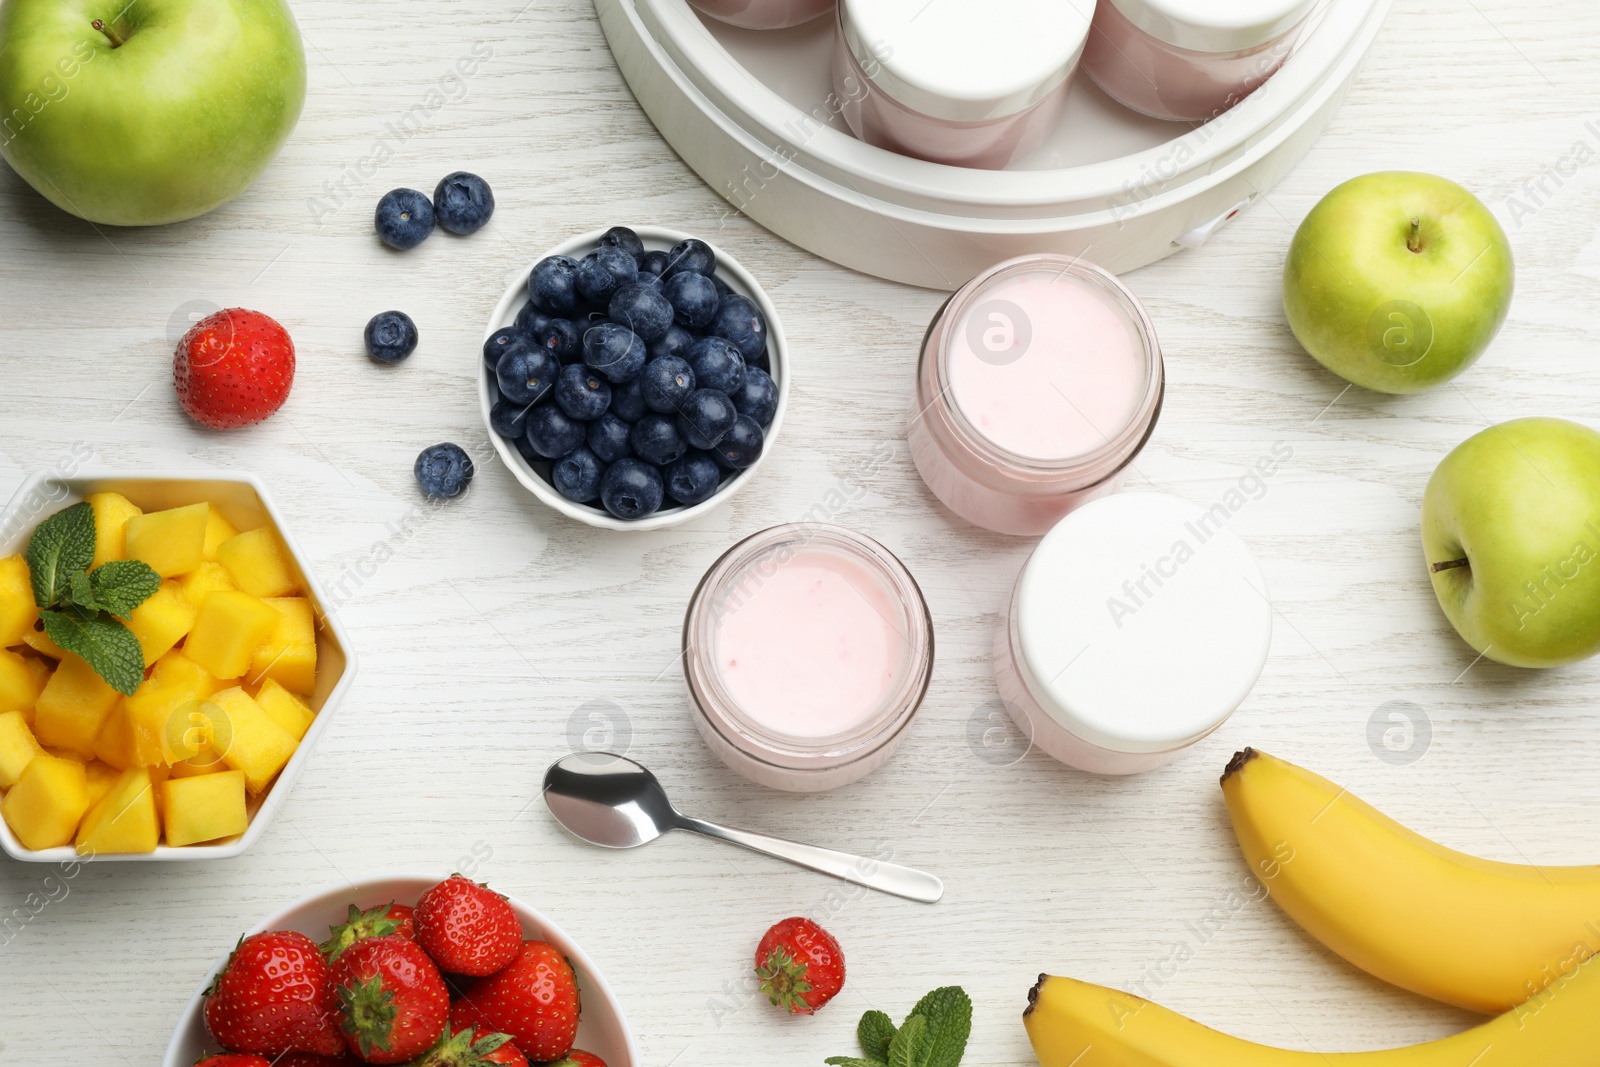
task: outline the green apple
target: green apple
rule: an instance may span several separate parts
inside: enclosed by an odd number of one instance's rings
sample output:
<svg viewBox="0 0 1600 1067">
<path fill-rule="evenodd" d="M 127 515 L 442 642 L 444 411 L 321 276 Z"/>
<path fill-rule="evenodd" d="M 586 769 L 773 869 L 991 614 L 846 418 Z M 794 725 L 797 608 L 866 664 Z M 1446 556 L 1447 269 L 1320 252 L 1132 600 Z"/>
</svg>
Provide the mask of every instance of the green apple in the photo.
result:
<svg viewBox="0 0 1600 1067">
<path fill-rule="evenodd" d="M 305 55 L 294 19 L 284 0 L 5 0 L 0 3 L 0 156 L 38 192 L 64 210 L 94 222 L 115 225 L 156 225 L 192 218 L 218 207 L 246 189 L 270 162 L 295 125 L 305 99 Z"/>
<path fill-rule="evenodd" d="M 1385 393 L 1416 393 L 1454 378 L 1477 360 L 1499 331 L 1508 314 L 1514 287 L 1513 257 L 1505 232 L 1487 208 L 1467 190 L 1446 179 L 1421 173 L 1384 172 L 1353 179 L 1334 189 L 1312 210 L 1294 235 L 1284 272 L 1284 305 L 1290 327 L 1302 346 L 1325 367 L 1354 384 Z"/>
<path fill-rule="evenodd" d="M 1422 542 L 1434 590 L 1445 615 L 1469 645 L 1492 660 L 1521 667 L 1547 667 L 1575 662 L 1600 652 L 1600 433 L 1569 421 L 1551 418 L 1526 418 L 1497 425 L 1466 440 L 1442 461 L 1428 482 L 1422 502 Z"/>
</svg>

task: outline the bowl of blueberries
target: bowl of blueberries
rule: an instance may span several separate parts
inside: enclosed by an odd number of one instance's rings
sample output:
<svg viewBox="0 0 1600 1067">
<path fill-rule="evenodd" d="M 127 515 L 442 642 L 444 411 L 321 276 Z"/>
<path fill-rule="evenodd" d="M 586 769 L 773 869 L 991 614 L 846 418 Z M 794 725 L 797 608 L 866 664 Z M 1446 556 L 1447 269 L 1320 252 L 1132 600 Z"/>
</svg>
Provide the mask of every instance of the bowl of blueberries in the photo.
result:
<svg viewBox="0 0 1600 1067">
<path fill-rule="evenodd" d="M 579 236 L 552 250 L 509 287 L 490 319 L 480 367 L 480 405 L 494 445 L 520 484 L 556 511 L 595 527 L 618 530 L 658 529 L 684 523 L 720 504 L 750 480 L 772 448 L 786 408 L 789 381 L 785 341 L 775 310 L 761 288 L 739 263 L 707 242 L 662 227 L 616 227 Z"/>
</svg>

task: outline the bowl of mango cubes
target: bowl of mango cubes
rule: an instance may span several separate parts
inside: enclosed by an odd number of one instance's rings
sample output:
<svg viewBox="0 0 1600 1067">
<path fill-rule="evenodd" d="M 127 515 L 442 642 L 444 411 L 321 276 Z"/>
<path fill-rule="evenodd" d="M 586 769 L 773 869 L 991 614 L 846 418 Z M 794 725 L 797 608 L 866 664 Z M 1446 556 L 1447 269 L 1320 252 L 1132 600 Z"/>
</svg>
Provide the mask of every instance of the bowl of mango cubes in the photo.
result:
<svg viewBox="0 0 1600 1067">
<path fill-rule="evenodd" d="M 16 859 L 38 862 L 219 859 L 240 854 L 262 833 L 354 679 L 356 660 L 345 631 L 260 481 L 249 474 L 223 473 L 118 473 L 65 477 L 50 472 L 29 477 L 0 515 L 0 848 Z"/>
</svg>

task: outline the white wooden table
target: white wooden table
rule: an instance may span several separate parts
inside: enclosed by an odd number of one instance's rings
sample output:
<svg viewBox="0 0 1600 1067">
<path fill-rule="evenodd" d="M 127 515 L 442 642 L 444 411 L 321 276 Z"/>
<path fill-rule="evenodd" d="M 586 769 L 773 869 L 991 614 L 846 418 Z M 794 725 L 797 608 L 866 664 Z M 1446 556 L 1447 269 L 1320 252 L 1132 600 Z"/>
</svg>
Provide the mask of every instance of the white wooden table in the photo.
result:
<svg viewBox="0 0 1600 1067">
<path fill-rule="evenodd" d="M 251 468 L 271 485 L 326 583 L 388 546 L 394 553 L 343 607 L 363 661 L 360 681 L 266 838 L 241 860 L 210 865 L 92 864 L 0 950 L 0 1064 L 157 1063 L 177 1012 L 209 965 L 256 918 L 314 887 L 394 869 L 469 870 L 549 913 L 587 948 L 620 993 L 649 1067 L 805 1066 L 853 1049 L 855 1018 L 870 1006 L 901 1016 L 926 989 L 960 982 L 977 1002 L 971 1066 L 1033 1063 L 1018 1017 L 1040 970 L 1148 989 L 1156 999 L 1240 1036 L 1327 1051 L 1411 1042 L 1453 1030 L 1468 1017 L 1380 985 L 1324 951 L 1255 894 L 1225 821 L 1215 778 L 1235 748 L 1255 744 L 1333 776 L 1424 833 L 1508 861 L 1595 862 L 1600 663 L 1540 674 L 1477 663 L 1435 607 L 1417 544 L 1419 496 L 1434 465 L 1456 443 L 1490 423 L 1537 413 L 1600 423 L 1600 167 L 1579 168 L 1537 206 L 1522 191 L 1581 143 L 1599 153 L 1600 11 L 1590 0 L 1402 0 L 1345 106 L 1305 163 L 1209 245 L 1129 276 L 1162 331 L 1170 383 L 1165 414 L 1134 481 L 1210 504 L 1280 441 L 1293 456 L 1233 521 L 1264 564 L 1280 610 L 1271 660 L 1254 694 L 1227 726 L 1170 769 L 1127 780 L 1091 779 L 1033 752 L 1013 765 L 970 741 L 996 707 L 986 655 L 1002 603 L 1030 543 L 974 531 L 935 506 L 899 439 L 917 342 L 941 296 L 848 274 L 735 217 L 660 141 L 618 76 L 587 0 L 297 0 L 312 67 L 306 115 L 282 156 L 250 194 L 210 217 L 161 230 L 101 233 L 48 207 L 7 170 L 0 179 L 0 496 L 85 441 L 108 466 Z M 629 220 L 667 223 L 720 241 L 768 284 L 797 352 L 797 387 L 778 455 L 740 498 L 692 528 L 611 536 L 555 519 L 494 464 L 450 507 L 421 507 L 410 467 L 424 445 L 484 440 L 473 386 L 481 327 L 507 276 L 571 233 Z M 898 550 L 924 586 L 938 627 L 937 677 L 912 736 L 891 765 L 857 786 L 813 798 L 766 792 L 721 767 L 692 732 L 676 658 L 683 605 L 705 566 L 737 538 L 803 514 L 834 488 L 857 486 L 837 516 Z M 1384 168 L 1426 169 L 1463 181 L 1502 214 L 1519 258 L 1518 298 L 1499 342 L 1460 383 L 1411 399 L 1348 391 L 1298 350 L 1279 311 L 1279 271 L 1291 231 L 1320 195 L 1348 176 Z M 543 766 L 579 743 L 593 701 L 626 724 L 612 740 L 655 769 L 687 811 L 851 850 L 878 848 L 945 876 L 949 895 L 932 908 L 881 897 L 698 839 L 672 838 L 631 854 L 590 849 L 565 836 L 535 799 Z M 185 420 L 169 386 L 174 320 L 192 300 L 262 309 L 287 325 L 301 352 L 298 384 L 284 412 L 255 430 L 208 435 Z M 851 966 L 845 994 L 819 1018 L 792 1021 L 754 998 L 747 979 L 754 943 L 769 922 L 793 912 L 816 915 L 840 938 Z M 491 229 L 467 241 L 441 235 L 401 257 L 371 237 L 371 205 L 389 187 L 431 185 L 456 167 L 486 175 L 500 203 Z M 1405 765 L 1380 759 L 1368 743 L 1369 717 L 1395 700 L 1416 704 L 1432 727 L 1426 753 Z M 399 369 L 374 366 L 361 353 L 362 324 L 392 306 L 420 323 L 422 349 Z M 46 868 L 0 861 L 0 917 L 41 891 Z M 389 130 L 437 86 L 444 101 L 403 144 Z M 493 50 L 470 80 L 447 79 L 478 41 Z M 380 141 L 395 153 L 373 176 L 349 171 Z"/>
</svg>

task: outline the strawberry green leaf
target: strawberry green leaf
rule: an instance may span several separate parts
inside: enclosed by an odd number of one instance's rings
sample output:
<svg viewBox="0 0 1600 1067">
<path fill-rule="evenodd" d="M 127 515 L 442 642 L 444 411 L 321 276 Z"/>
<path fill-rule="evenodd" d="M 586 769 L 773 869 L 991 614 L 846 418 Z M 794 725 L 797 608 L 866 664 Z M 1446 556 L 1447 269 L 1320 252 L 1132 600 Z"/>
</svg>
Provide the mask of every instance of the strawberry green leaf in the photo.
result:
<svg viewBox="0 0 1600 1067">
<path fill-rule="evenodd" d="M 144 656 L 138 640 L 121 622 L 103 612 L 91 612 L 75 606 L 64 610 L 46 610 L 39 613 L 46 635 L 60 647 L 81 657 L 112 687 L 125 695 L 133 694 L 144 678 Z"/>
<path fill-rule="evenodd" d="M 896 1033 L 890 1045 L 888 1067 L 923 1067 L 927 1023 L 925 1017 L 918 1015 L 911 1015 Z"/>
<path fill-rule="evenodd" d="M 864 1013 L 858 1026 L 858 1040 L 866 1057 L 871 1060 L 886 1061 L 891 1043 L 896 1032 L 896 1028 L 888 1015 L 880 1011 L 869 1011 Z"/>
<path fill-rule="evenodd" d="M 147 564 L 138 560 L 107 561 L 87 575 L 95 606 L 113 615 L 125 618 L 159 590 L 162 578 Z M 73 585 L 75 601 L 77 585 Z"/>
<path fill-rule="evenodd" d="M 37 606 L 42 609 L 54 608 L 68 594 L 72 573 L 86 570 L 93 562 L 95 547 L 95 527 L 93 507 L 87 503 L 80 503 L 56 513 L 41 523 L 33 532 L 25 556 L 30 572 L 30 579 Z"/>
</svg>

